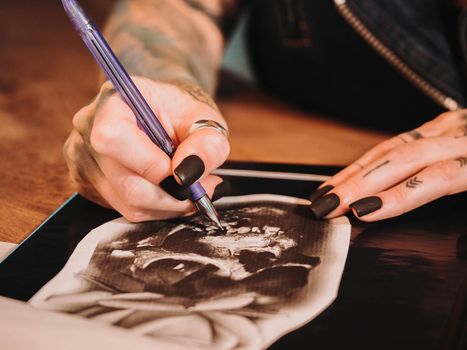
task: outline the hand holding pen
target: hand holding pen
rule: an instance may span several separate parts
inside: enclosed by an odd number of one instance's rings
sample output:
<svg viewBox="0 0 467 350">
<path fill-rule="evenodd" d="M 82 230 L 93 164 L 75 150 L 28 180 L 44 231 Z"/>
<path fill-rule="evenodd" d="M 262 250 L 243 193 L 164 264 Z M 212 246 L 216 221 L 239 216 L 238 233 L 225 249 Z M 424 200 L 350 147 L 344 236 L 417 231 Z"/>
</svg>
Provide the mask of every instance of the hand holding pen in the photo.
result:
<svg viewBox="0 0 467 350">
<path fill-rule="evenodd" d="M 134 78 L 135 89 L 128 94 L 130 98 L 124 101 L 116 94 L 110 83 L 106 83 L 95 101 L 77 113 L 74 119 L 74 128 L 64 149 L 71 174 L 83 194 L 96 201 L 113 207 L 131 221 L 143 221 L 153 219 L 162 219 L 181 215 L 193 209 L 193 205 L 184 199 L 190 198 L 196 202 L 195 195 L 203 195 L 203 186 L 209 197 L 222 179 L 207 174 L 224 162 L 229 152 L 229 146 L 224 128 L 225 123 L 217 110 L 197 100 L 176 86 L 141 78 Z M 162 127 L 151 125 L 143 125 L 132 102 L 136 90 L 141 92 L 140 96 L 157 117 Z M 100 40 L 97 29 L 91 28 L 98 39 L 90 38 L 86 43 L 95 57 L 100 55 L 93 40 Z M 116 77 L 110 80 L 121 96 L 127 80 Z M 85 24 L 80 22 L 83 18 L 71 16 L 76 27 Z M 165 132 L 168 137 L 150 136 L 151 130 L 156 134 Z M 106 71 L 107 76 L 112 78 L 112 71 Z M 151 114 L 142 106 L 143 114 Z M 202 186 L 196 184 L 197 179 L 201 179 Z M 68 5 L 75 2 L 64 1 Z M 167 195 L 169 191 L 174 197 Z M 177 181 L 172 174 L 178 177 Z M 205 122 L 199 120 L 211 120 Z"/>
</svg>

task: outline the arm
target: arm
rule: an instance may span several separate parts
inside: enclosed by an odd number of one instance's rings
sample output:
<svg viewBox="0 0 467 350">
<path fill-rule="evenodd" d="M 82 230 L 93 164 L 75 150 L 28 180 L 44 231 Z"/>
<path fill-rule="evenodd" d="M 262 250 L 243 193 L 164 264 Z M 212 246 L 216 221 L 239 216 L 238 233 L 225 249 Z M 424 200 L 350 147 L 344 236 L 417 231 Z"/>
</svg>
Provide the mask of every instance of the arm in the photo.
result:
<svg viewBox="0 0 467 350">
<path fill-rule="evenodd" d="M 158 117 L 178 147 L 172 160 L 149 140 L 139 128 L 131 111 L 116 94 L 109 82 L 104 83 L 96 99 L 77 113 L 73 119 L 73 129 L 64 147 L 64 153 L 70 172 L 70 176 L 78 191 L 86 197 L 103 205 L 113 207 L 130 221 L 143 221 L 178 216 L 194 209 L 184 188 L 199 180 L 210 196 L 222 179 L 209 174 L 224 162 L 229 154 L 230 146 L 225 136 L 212 129 L 201 129 L 189 134 L 191 124 L 201 119 L 211 119 L 225 126 L 225 122 L 211 97 L 215 90 L 224 43 L 223 28 L 236 17 L 237 9 L 234 1 L 222 0 L 120 0 L 116 6 L 106 29 L 106 36 L 113 49 Z"/>
<path fill-rule="evenodd" d="M 121 0 L 116 5 L 106 29 L 106 36 L 117 55 L 131 75 L 143 76 L 154 80 L 174 83 L 196 97 L 202 93 L 197 86 L 212 96 L 217 84 L 217 75 L 221 62 L 224 43 L 224 35 L 236 19 L 240 9 L 238 2 L 218 0 Z"/>
</svg>

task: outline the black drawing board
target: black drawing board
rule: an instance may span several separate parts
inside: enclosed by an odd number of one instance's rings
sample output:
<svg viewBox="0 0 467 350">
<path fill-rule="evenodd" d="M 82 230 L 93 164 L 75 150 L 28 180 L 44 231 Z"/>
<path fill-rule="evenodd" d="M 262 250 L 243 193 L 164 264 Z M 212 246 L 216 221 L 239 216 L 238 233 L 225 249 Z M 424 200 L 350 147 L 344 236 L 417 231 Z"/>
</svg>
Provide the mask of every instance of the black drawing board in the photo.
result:
<svg viewBox="0 0 467 350">
<path fill-rule="evenodd" d="M 270 348 L 319 349 L 345 348 L 366 349 L 439 349 L 464 349 L 467 336 L 467 196 L 462 194 L 440 200 L 398 218 L 372 224 L 363 224 L 351 218 L 353 226 L 351 246 L 338 297 L 334 304 L 314 320 L 300 329 L 287 335 Z M 92 229 L 118 216 L 116 212 L 101 208 L 78 195 L 74 195 L 9 256 L 0 265 L 0 296 L 26 301 L 33 295 L 62 268 L 78 242 Z M 280 194 L 305 198 L 321 183 L 306 174 L 331 175 L 339 168 L 298 165 L 228 162 L 222 169 L 241 170 L 234 175 L 222 175 L 231 185 L 226 195 L 240 195 L 258 193 Z M 278 173 L 288 173 L 297 174 L 287 180 L 275 178 Z M 252 169 L 252 174 L 243 171 Z"/>
</svg>

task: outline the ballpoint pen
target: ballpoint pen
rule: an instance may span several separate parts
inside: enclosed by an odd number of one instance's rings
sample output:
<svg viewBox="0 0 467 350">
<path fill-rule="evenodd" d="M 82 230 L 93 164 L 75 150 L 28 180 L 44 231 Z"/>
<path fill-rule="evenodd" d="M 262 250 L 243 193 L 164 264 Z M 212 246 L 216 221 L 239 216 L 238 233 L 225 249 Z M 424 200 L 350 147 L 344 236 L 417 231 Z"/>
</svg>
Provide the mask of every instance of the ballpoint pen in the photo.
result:
<svg viewBox="0 0 467 350">
<path fill-rule="evenodd" d="M 95 24 L 86 14 L 76 0 L 62 0 L 62 3 L 68 16 L 79 34 L 91 53 L 121 97 L 134 113 L 138 124 L 148 137 L 158 146 L 172 159 L 175 152 L 175 145 L 150 107 L 139 91 L 127 72 L 117 58 Z M 210 199 L 201 184 L 198 182 L 189 187 L 191 195 L 190 197 L 198 210 L 205 215 L 220 228 L 223 229 L 220 222 L 218 215 Z"/>
</svg>

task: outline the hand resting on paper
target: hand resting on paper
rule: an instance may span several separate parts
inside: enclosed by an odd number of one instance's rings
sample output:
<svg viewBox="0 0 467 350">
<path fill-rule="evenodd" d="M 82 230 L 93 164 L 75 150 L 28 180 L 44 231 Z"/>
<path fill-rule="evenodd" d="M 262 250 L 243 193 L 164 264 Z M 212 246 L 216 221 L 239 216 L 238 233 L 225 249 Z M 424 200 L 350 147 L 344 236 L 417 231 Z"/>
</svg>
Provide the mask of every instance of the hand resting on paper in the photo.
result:
<svg viewBox="0 0 467 350">
<path fill-rule="evenodd" d="M 209 174 L 226 160 L 230 150 L 230 146 L 226 137 L 212 128 L 199 129 L 189 133 L 191 126 L 199 120 L 206 119 L 213 120 L 226 127 L 225 122 L 211 98 L 198 87 L 186 84 L 158 82 L 144 78 L 134 78 L 136 84 L 178 148 L 172 160 L 148 138 L 137 125 L 135 117 L 127 105 L 122 101 L 108 82 L 104 84 L 97 98 L 89 105 L 81 109 L 73 118 L 73 129 L 64 147 L 64 153 L 69 169 L 71 178 L 80 193 L 86 197 L 102 205 L 114 208 L 130 221 L 135 222 L 176 217 L 194 210 L 193 204 L 189 201 L 187 187 L 199 179 L 209 195 L 213 194 L 215 187 L 223 180 Z"/>
<path fill-rule="evenodd" d="M 400 215 L 443 196 L 459 193 L 467 190 L 467 109 L 445 113 L 415 129 L 396 136 L 376 146 L 352 164 L 321 185 L 319 189 L 312 196 L 313 202 L 310 208 L 315 216 L 330 218 L 344 214 L 350 209 L 363 221 L 376 221 Z"/>
</svg>

